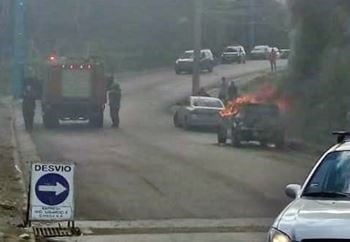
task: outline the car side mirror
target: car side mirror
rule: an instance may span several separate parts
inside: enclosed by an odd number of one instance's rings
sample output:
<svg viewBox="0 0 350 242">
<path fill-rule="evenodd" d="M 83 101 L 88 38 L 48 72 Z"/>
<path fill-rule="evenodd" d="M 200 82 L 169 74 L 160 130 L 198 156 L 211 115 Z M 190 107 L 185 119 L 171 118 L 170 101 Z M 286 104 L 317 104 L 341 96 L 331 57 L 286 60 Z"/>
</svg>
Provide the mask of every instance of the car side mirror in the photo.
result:
<svg viewBox="0 0 350 242">
<path fill-rule="evenodd" d="M 301 188 L 302 187 L 298 184 L 291 184 L 287 186 L 285 190 L 285 193 L 289 198 L 294 199 L 297 197 L 299 192 L 300 192 Z"/>
</svg>

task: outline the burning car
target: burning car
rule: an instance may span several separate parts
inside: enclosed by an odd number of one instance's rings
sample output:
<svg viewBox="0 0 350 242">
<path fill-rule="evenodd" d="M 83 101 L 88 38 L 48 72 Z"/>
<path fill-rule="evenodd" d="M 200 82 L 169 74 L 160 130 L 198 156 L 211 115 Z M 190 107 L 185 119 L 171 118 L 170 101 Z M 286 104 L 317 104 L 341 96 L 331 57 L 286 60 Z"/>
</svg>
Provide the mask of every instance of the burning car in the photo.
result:
<svg viewBox="0 0 350 242">
<path fill-rule="evenodd" d="M 228 139 L 231 140 L 231 144 L 236 147 L 240 146 L 242 142 L 257 141 L 263 146 L 272 143 L 277 147 L 282 148 L 285 142 L 285 129 L 283 120 L 278 103 L 274 102 L 269 98 L 271 93 L 267 93 L 269 94 L 264 96 L 260 95 L 250 95 L 239 97 L 233 101 L 228 103 L 228 104 L 224 110 L 220 112 L 221 120 L 220 124 L 217 130 L 217 135 L 218 143 L 221 144 L 226 143 Z"/>
</svg>

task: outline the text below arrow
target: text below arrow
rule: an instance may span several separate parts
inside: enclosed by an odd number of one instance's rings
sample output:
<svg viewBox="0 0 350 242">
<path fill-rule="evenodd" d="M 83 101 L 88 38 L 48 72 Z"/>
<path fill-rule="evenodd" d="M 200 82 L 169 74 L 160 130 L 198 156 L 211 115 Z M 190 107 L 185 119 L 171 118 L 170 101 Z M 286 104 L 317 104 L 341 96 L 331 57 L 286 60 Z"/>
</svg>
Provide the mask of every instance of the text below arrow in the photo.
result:
<svg viewBox="0 0 350 242">
<path fill-rule="evenodd" d="M 67 189 L 67 188 L 63 186 L 63 185 L 58 182 L 57 181 L 55 185 L 39 185 L 38 190 L 42 192 L 55 192 L 56 197 L 57 196 L 66 191 Z"/>
</svg>

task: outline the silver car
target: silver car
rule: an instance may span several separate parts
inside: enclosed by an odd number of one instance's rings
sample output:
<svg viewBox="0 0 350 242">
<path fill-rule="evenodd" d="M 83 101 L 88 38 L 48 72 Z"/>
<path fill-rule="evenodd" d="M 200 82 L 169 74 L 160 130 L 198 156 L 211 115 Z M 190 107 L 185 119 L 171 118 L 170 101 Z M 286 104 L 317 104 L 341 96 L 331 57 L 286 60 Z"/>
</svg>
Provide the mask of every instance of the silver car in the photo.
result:
<svg viewBox="0 0 350 242">
<path fill-rule="evenodd" d="M 294 199 L 282 212 L 275 221 L 269 232 L 268 239 L 269 242 L 293 242 L 298 241 L 302 242 L 335 241 L 350 241 L 350 139 L 350 133 L 337 133 L 339 143 L 328 150 L 320 159 L 316 164 L 302 186 L 296 184 L 288 185 L 286 189 L 286 195 Z"/>
<path fill-rule="evenodd" d="M 177 109 L 174 115 L 173 119 L 175 127 L 182 127 L 188 129 L 195 126 L 210 127 L 217 127 L 219 123 L 220 119 L 219 115 L 219 111 L 224 109 L 224 105 L 222 101 L 218 98 L 197 96 L 191 96 L 187 101 Z"/>
<path fill-rule="evenodd" d="M 269 55 L 271 49 L 272 48 L 267 45 L 258 45 L 260 46 L 255 46 L 251 52 L 250 53 L 250 58 L 254 60 L 257 59 L 267 59 Z"/>
</svg>

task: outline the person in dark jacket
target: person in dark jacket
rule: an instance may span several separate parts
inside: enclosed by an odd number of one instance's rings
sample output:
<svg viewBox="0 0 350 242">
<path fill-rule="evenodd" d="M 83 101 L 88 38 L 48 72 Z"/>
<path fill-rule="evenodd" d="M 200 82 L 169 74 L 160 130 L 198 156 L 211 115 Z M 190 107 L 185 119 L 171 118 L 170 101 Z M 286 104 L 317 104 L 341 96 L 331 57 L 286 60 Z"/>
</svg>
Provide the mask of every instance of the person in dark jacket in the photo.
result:
<svg viewBox="0 0 350 242">
<path fill-rule="evenodd" d="M 228 87 L 226 78 L 224 77 L 222 77 L 221 81 L 222 81 L 219 88 L 219 93 L 218 98 L 222 100 L 224 102 L 226 102 L 227 98 Z"/>
<path fill-rule="evenodd" d="M 110 110 L 110 114 L 112 122 L 112 127 L 118 128 L 119 126 L 120 121 L 119 118 L 119 114 L 121 99 L 121 89 L 118 83 L 114 83 L 116 84 L 113 84 L 108 94 Z"/>
<path fill-rule="evenodd" d="M 230 101 L 234 99 L 238 96 L 238 90 L 236 86 L 234 81 L 231 81 L 229 86 L 228 89 L 228 100 L 230 100 Z"/>
<path fill-rule="evenodd" d="M 25 126 L 26 131 L 31 132 L 33 128 L 33 126 L 35 111 L 36 104 L 35 102 L 36 98 L 36 94 L 34 89 L 32 85 L 28 84 L 25 87 L 23 94 L 22 107 L 22 112 L 24 120 Z"/>
</svg>

